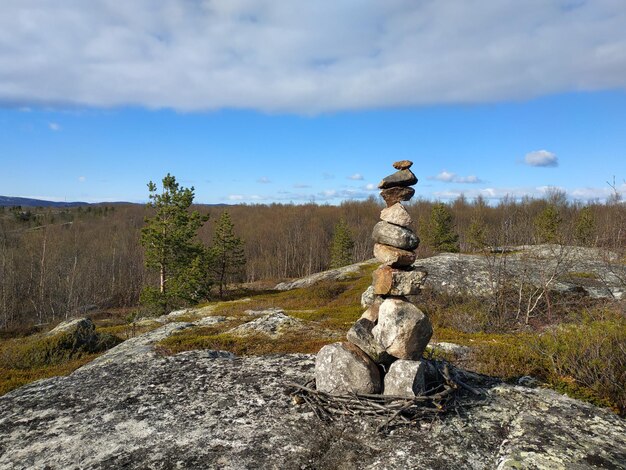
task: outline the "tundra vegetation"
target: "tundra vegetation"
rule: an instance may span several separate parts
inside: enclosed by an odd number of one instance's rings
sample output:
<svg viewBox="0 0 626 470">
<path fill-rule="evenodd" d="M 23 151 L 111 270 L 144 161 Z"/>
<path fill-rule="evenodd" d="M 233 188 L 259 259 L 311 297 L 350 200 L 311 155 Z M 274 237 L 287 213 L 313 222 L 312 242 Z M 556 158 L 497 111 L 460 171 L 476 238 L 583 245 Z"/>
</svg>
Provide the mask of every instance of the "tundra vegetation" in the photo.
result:
<svg viewBox="0 0 626 470">
<path fill-rule="evenodd" d="M 559 246 L 581 246 L 597 248 L 597 255 L 609 270 L 626 262 L 626 207 L 617 197 L 605 202 L 572 203 L 556 190 L 543 199 L 504 199 L 494 206 L 480 198 L 470 201 L 462 197 L 448 204 L 419 200 L 407 206 L 422 240 L 418 253 L 422 259 L 441 250 L 480 253 L 488 263 L 491 290 L 480 295 L 462 288 L 453 293 L 426 291 L 419 304 L 429 315 L 435 328 L 434 340 L 452 342 L 471 347 L 466 357 L 454 357 L 433 349 L 433 355 L 444 355 L 470 369 L 512 380 L 528 374 L 555 388 L 626 413 L 626 325 L 623 300 L 590 298 L 551 291 L 550 286 L 567 277 L 594 281 L 594 273 L 565 270 L 566 252 Z M 378 219 L 382 204 L 372 199 L 335 206 L 270 204 L 229 206 L 226 216 L 224 207 L 189 205 L 187 209 L 211 217 L 196 228 L 193 242 L 206 248 L 204 258 L 197 256 L 195 269 L 208 269 L 203 297 L 179 297 L 175 306 L 190 306 L 201 300 L 200 308 L 229 318 L 225 322 L 184 331 L 165 340 L 160 346 L 165 354 L 196 348 L 227 349 L 239 354 L 262 354 L 280 352 L 317 352 L 322 345 L 338 340 L 361 314 L 360 294 L 370 284 L 373 265 L 348 279 L 318 283 L 310 287 L 283 292 L 269 291 L 278 281 L 312 274 L 330 268 L 336 252 L 357 262 L 372 258 L 371 230 Z M 145 218 L 155 217 L 155 208 L 132 205 L 96 205 L 69 209 L 9 208 L 0 209 L 0 330 L 5 338 L 0 344 L 0 380 L 5 391 L 35 378 L 69 372 L 97 355 L 98 351 L 82 351 L 59 360 L 36 362 L 40 332 L 69 317 L 90 316 L 98 325 L 97 331 L 124 339 L 159 324 L 134 322 L 136 317 L 150 313 L 139 302 L 144 285 L 160 286 L 160 271 L 146 262 L 150 254 L 140 243 Z M 554 243 L 555 267 L 539 284 L 511 279 L 505 268 L 510 256 L 506 247 L 544 243 Z M 278 307 L 308 326 L 271 340 L 263 335 L 237 336 L 230 331 L 250 319 L 245 310 Z M 221 253 L 235 254 L 234 271 L 218 271 L 212 261 L 220 255 L 214 242 L 222 237 L 231 241 L 230 248 Z"/>
</svg>

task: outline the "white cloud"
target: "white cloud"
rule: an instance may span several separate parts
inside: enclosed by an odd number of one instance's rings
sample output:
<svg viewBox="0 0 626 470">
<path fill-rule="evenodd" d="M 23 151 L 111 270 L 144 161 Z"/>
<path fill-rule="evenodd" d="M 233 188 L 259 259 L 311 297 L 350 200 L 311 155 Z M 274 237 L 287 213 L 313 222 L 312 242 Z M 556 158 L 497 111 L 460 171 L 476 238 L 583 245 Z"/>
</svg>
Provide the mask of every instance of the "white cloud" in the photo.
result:
<svg viewBox="0 0 626 470">
<path fill-rule="evenodd" d="M 474 198 L 480 195 L 487 199 L 496 201 L 508 197 L 519 199 L 525 197 L 542 198 L 548 196 L 550 192 L 557 190 L 564 191 L 568 199 L 585 201 L 595 199 L 602 201 L 606 201 L 613 194 L 613 190 L 608 187 L 592 187 L 576 188 L 568 190 L 562 187 L 546 186 L 540 186 L 538 187 L 490 187 L 478 189 L 463 190 L 457 189 L 433 192 L 433 196 L 442 199 L 454 199 L 458 197 L 462 194 L 469 198 Z M 625 197 L 626 195 L 626 182 L 617 188 L 618 193 Z"/>
<path fill-rule="evenodd" d="M 79 182 L 81 183 L 85 182 L 87 178 L 84 176 L 79 176 L 78 179 Z"/>
<path fill-rule="evenodd" d="M 299 183 L 295 184 L 294 183 L 293 187 L 299 189 L 311 188 L 311 185 L 307 184 Z"/>
<path fill-rule="evenodd" d="M 426 179 L 450 183 L 473 184 L 481 183 L 484 182 L 477 177 L 473 175 L 467 176 L 460 176 L 454 173 L 444 170 L 435 176 L 431 176 Z"/>
<path fill-rule="evenodd" d="M 452 182 L 456 174 L 448 172 L 445 170 L 433 177 L 429 177 L 429 179 L 432 179 L 445 182 Z"/>
<path fill-rule="evenodd" d="M 48 125 L 49 129 L 53 131 L 59 131 L 61 130 L 61 126 L 57 123 L 53 122 L 49 122 Z"/>
<path fill-rule="evenodd" d="M 259 183 L 263 184 L 267 184 L 271 183 L 271 181 L 268 177 L 262 176 L 256 181 Z"/>
<path fill-rule="evenodd" d="M 451 103 L 473 103 L 523 99 L 561 92 L 626 88 L 626 40 L 623 33 L 626 11 L 620 0 L 569 1 L 559 0 L 482 0 L 479 5 L 461 0 L 444 2 L 403 0 L 358 3 L 342 0 L 330 2 L 250 0 L 182 1 L 178 0 L 117 2 L 105 0 L 49 2 L 24 0 L 3 2 L 0 18 L 0 102 L 17 106 L 85 105 L 99 107 L 135 105 L 151 108 L 173 108 L 180 111 L 237 108 L 304 113 L 380 107 Z"/>
<path fill-rule="evenodd" d="M 243 201 L 246 197 L 243 195 L 237 194 L 227 195 L 227 199 L 233 201 Z"/>
<path fill-rule="evenodd" d="M 378 188 L 376 184 L 370 183 L 366 185 L 365 185 L 364 189 L 367 191 L 376 191 Z"/>
<path fill-rule="evenodd" d="M 355 173 L 352 175 L 348 176 L 348 179 L 358 181 L 360 181 L 364 179 L 363 175 L 362 175 L 359 173 Z"/>
<path fill-rule="evenodd" d="M 558 160 L 557 156 L 553 153 L 549 151 L 545 150 L 538 150 L 526 154 L 524 160 L 525 163 L 530 166 L 541 167 L 554 167 L 558 166 Z"/>
</svg>

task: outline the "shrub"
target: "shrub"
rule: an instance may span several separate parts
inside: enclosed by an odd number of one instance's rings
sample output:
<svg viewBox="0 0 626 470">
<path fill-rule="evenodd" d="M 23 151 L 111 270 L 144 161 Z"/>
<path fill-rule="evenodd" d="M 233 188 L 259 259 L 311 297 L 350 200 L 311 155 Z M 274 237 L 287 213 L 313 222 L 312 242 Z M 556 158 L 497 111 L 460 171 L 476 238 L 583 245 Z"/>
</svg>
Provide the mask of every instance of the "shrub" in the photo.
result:
<svg viewBox="0 0 626 470">
<path fill-rule="evenodd" d="M 91 340 L 83 342 L 77 336 L 70 333 L 63 333 L 50 337 L 36 336 L 32 338 L 7 341 L 0 350 L 0 367 L 10 369 L 27 369 L 61 364 L 68 361 L 79 359 L 87 355 L 102 352 L 120 343 L 122 340 L 115 336 L 107 333 L 94 334 Z"/>
</svg>

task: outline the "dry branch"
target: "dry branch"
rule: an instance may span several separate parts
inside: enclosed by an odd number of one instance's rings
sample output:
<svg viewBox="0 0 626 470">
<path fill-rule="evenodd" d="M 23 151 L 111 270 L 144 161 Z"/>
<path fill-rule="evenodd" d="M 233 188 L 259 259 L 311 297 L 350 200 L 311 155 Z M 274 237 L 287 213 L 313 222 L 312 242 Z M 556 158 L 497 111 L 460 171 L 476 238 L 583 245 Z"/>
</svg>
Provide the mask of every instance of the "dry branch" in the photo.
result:
<svg viewBox="0 0 626 470">
<path fill-rule="evenodd" d="M 367 394 L 333 395 L 315 389 L 314 381 L 309 381 L 304 385 L 293 383 L 286 384 L 295 403 L 305 403 L 321 421 L 331 421 L 335 418 L 354 416 L 368 416 L 386 419 L 377 428 L 377 432 L 386 431 L 394 422 L 401 421 L 406 424 L 414 424 L 427 419 L 433 420 L 450 410 L 458 412 L 459 408 L 470 403 L 463 399 L 461 390 L 465 390 L 476 396 L 485 396 L 481 391 L 459 380 L 446 363 L 436 361 L 439 381 L 422 395 L 413 397 Z"/>
</svg>

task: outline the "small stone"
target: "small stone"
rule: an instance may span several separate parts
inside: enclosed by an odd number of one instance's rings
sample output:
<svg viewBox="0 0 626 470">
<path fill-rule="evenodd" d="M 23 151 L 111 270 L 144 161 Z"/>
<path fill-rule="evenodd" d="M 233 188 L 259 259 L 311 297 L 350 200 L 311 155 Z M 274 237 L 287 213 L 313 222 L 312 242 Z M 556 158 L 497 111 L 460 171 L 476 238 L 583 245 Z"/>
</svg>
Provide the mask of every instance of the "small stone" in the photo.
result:
<svg viewBox="0 0 626 470">
<path fill-rule="evenodd" d="M 429 319 L 419 308 L 400 297 L 391 297 L 384 300 L 380 307 L 379 312 L 378 322 L 372 331 L 375 340 L 385 349 L 387 353 L 399 359 L 419 360 L 433 333 L 432 326 Z"/>
<path fill-rule="evenodd" d="M 380 214 L 380 219 L 389 223 L 400 226 L 405 227 L 409 227 L 412 223 L 411 217 L 404 207 L 401 203 L 397 203 L 393 205 L 382 210 Z"/>
<path fill-rule="evenodd" d="M 397 161 L 393 163 L 393 167 L 398 170 L 400 170 L 409 169 L 413 164 L 413 162 L 408 160 L 400 160 L 402 161 Z"/>
<path fill-rule="evenodd" d="M 425 390 L 425 381 L 426 361 L 398 360 L 392 363 L 384 379 L 384 395 L 398 396 L 410 398 L 423 394 Z"/>
<path fill-rule="evenodd" d="M 374 246 L 374 255 L 379 262 L 392 267 L 401 267 L 410 266 L 415 262 L 416 258 L 415 252 L 401 249 L 387 245 L 376 243 Z"/>
<path fill-rule="evenodd" d="M 399 202 L 403 201 L 407 201 L 411 199 L 415 193 L 415 190 L 411 187 L 394 187 L 390 188 L 384 189 L 380 193 L 387 205 L 389 207 Z"/>
<path fill-rule="evenodd" d="M 382 266 L 373 272 L 373 281 L 374 293 L 377 295 L 406 296 L 417 295 L 425 281 L 427 272 L 415 269 L 404 269 L 406 270 L 395 269 L 389 266 Z"/>
<path fill-rule="evenodd" d="M 370 285 L 363 293 L 361 296 L 361 304 L 363 308 L 367 308 L 374 304 L 375 300 L 376 300 L 376 296 L 374 292 L 374 288 Z"/>
<path fill-rule="evenodd" d="M 362 314 L 360 318 L 362 319 L 366 319 L 374 323 L 376 323 L 378 316 L 380 304 L 382 302 L 379 297 L 378 301 L 374 301 L 374 303 L 368 307 L 366 311 Z"/>
<path fill-rule="evenodd" d="M 348 341 L 357 346 L 371 358 L 375 363 L 388 365 L 392 363 L 395 358 L 392 357 L 387 354 L 382 346 L 377 342 L 372 334 L 372 329 L 376 326 L 374 322 L 364 318 L 360 318 L 351 328 L 347 334 Z"/>
<path fill-rule="evenodd" d="M 432 342 L 428 344 L 428 348 L 437 353 L 441 353 L 448 354 L 458 357 L 466 356 L 471 350 L 469 347 L 460 345 L 454 343 L 446 342 Z"/>
<path fill-rule="evenodd" d="M 383 189 L 395 187 L 405 187 L 415 185 L 418 181 L 415 175 L 409 170 L 405 169 L 396 172 L 386 177 L 379 183 L 378 188 Z"/>
<path fill-rule="evenodd" d="M 390 246 L 408 251 L 416 249 L 419 245 L 419 239 L 411 230 L 383 221 L 377 223 L 374 227 L 372 235 L 372 239 L 377 243 Z"/>
<path fill-rule="evenodd" d="M 535 388 L 540 385 L 540 381 L 537 379 L 531 376 L 523 376 L 518 379 L 518 385 L 519 385 L 531 388 Z"/>
<path fill-rule="evenodd" d="M 227 333 L 237 336 L 243 337 L 261 333 L 269 336 L 273 338 L 277 338 L 284 333 L 289 330 L 302 328 L 303 325 L 301 321 L 287 315 L 282 310 L 277 312 L 268 313 L 234 328 L 227 330 Z"/>
<path fill-rule="evenodd" d="M 378 368 L 368 355 L 352 343 L 345 342 L 327 345 L 322 348 L 317 355 L 315 365 L 316 388 L 320 391 L 336 395 L 353 393 L 374 394 L 380 393 L 382 386 L 380 374 Z"/>
</svg>

